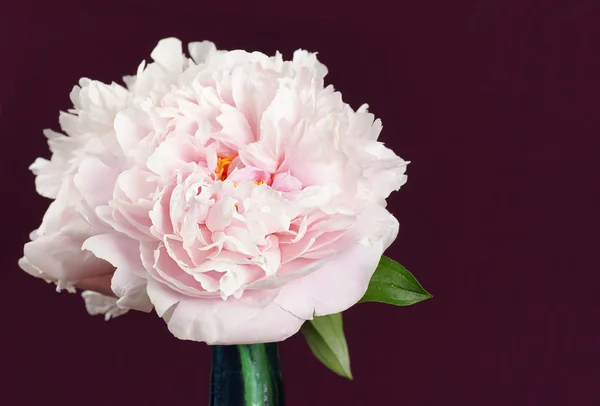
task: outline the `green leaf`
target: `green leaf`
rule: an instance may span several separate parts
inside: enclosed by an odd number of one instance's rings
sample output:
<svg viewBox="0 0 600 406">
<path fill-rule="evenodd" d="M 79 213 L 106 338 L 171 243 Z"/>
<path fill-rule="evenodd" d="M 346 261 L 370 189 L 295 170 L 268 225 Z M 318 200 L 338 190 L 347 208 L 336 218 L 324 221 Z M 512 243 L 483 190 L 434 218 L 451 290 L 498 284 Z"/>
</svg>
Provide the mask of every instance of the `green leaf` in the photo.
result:
<svg viewBox="0 0 600 406">
<path fill-rule="evenodd" d="M 324 365 L 340 376 L 352 379 L 349 354 L 346 340 L 343 332 L 342 313 L 318 317 L 304 323 L 302 329 L 305 338 L 312 352 Z"/>
<path fill-rule="evenodd" d="M 399 306 L 408 306 L 433 297 L 421 285 L 409 271 L 397 262 L 387 257 L 382 256 L 379 264 L 371 279 L 366 292 L 360 302 L 377 302 L 391 304 Z"/>
</svg>

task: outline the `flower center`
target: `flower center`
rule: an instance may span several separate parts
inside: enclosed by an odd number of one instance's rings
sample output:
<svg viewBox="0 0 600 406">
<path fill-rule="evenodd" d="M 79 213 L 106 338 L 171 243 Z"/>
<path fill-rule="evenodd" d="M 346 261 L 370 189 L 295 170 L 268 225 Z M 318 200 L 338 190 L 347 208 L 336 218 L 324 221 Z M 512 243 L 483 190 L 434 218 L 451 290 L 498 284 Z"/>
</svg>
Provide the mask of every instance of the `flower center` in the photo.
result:
<svg viewBox="0 0 600 406">
<path fill-rule="evenodd" d="M 233 159 L 234 158 L 226 157 L 218 157 L 217 164 L 217 169 L 216 167 L 215 172 L 218 176 L 220 181 L 221 180 L 222 181 L 226 179 L 228 174 L 228 168 L 231 163 Z"/>
<path fill-rule="evenodd" d="M 217 156 L 217 166 L 215 170 L 216 175 L 218 176 L 218 180 L 224 181 L 228 176 L 228 169 L 234 158 L 230 157 L 223 157 Z M 265 184 L 270 184 L 264 180 L 254 181 L 255 184 L 259 186 Z M 235 183 L 234 186 L 238 187 L 238 183 Z"/>
</svg>

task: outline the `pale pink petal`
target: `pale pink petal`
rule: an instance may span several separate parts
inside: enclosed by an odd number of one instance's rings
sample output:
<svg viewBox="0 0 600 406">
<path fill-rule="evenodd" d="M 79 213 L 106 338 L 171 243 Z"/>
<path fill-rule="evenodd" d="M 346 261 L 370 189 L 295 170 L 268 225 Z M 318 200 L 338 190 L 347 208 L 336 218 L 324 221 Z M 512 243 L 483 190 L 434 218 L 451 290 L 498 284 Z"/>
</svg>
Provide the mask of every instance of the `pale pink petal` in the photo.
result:
<svg viewBox="0 0 600 406">
<path fill-rule="evenodd" d="M 93 208 L 101 205 L 105 205 L 112 199 L 115 182 L 119 174 L 118 168 L 110 167 L 94 156 L 91 156 L 86 158 L 81 162 L 77 173 L 74 177 L 74 184 L 88 204 Z"/>
<path fill-rule="evenodd" d="M 239 152 L 239 156 L 242 162 L 247 166 L 261 169 L 269 173 L 273 173 L 277 171 L 279 164 L 277 157 L 273 151 L 269 149 L 269 146 L 261 142 L 254 142 L 243 147 Z"/>
<path fill-rule="evenodd" d="M 312 314 L 319 316 L 342 312 L 358 302 L 366 291 L 371 277 L 377 266 L 383 252 L 383 246 L 382 242 L 377 242 L 369 246 L 357 244 L 353 247 L 336 255 L 321 267 L 308 275 L 284 285 L 275 301 L 284 309 L 301 318 L 312 318 Z"/>
<path fill-rule="evenodd" d="M 156 188 L 156 184 L 152 180 L 152 172 L 145 171 L 138 167 L 134 167 L 120 173 L 113 181 L 113 186 L 116 179 L 115 199 L 121 199 L 129 203 L 137 203 L 142 200 L 150 199 Z"/>
<path fill-rule="evenodd" d="M 236 168 L 231 171 L 227 178 L 227 180 L 237 184 L 244 182 L 252 182 L 257 183 L 262 182 L 266 183 L 270 182 L 271 177 L 270 173 L 262 169 L 250 167 L 243 167 L 245 168 L 238 169 Z"/>
<path fill-rule="evenodd" d="M 216 203 L 211 209 L 206 219 L 206 225 L 210 231 L 219 231 L 225 229 L 231 222 L 232 217 L 235 210 L 234 201 L 225 199 Z"/>
<path fill-rule="evenodd" d="M 108 274 L 100 276 L 87 278 L 78 282 L 75 286 L 79 289 L 93 291 L 101 294 L 107 296 L 114 297 L 115 295 L 111 288 L 111 281 L 112 275 Z"/>
<path fill-rule="evenodd" d="M 222 130 L 217 134 L 212 137 L 218 140 L 237 150 L 247 144 L 255 141 L 255 137 L 250 126 L 245 116 L 240 112 L 232 108 L 227 108 L 217 118 L 218 123 L 222 126 Z"/>
<path fill-rule="evenodd" d="M 85 240 L 80 249 L 92 252 L 97 257 L 105 260 L 110 263 L 116 268 L 126 268 L 135 274 L 141 276 L 145 275 L 144 269 L 140 259 L 139 250 L 139 242 L 125 235 L 115 233 L 111 234 L 104 234 L 93 236 Z"/>
<path fill-rule="evenodd" d="M 164 284 L 152 279 L 148 279 L 147 291 L 148 295 L 159 317 L 163 317 L 167 311 L 180 302 L 185 296 L 168 288 Z"/>
<path fill-rule="evenodd" d="M 256 65 L 252 65 L 245 69 L 238 69 L 234 70 L 231 78 L 231 98 L 235 107 L 247 117 L 250 127 L 255 135 L 258 135 L 261 119 L 264 112 L 272 102 L 276 94 L 278 85 L 277 81 L 278 77 L 277 73 L 271 70 L 264 69 Z"/>
<path fill-rule="evenodd" d="M 283 192 L 287 192 L 294 191 L 302 189 L 302 185 L 300 181 L 288 172 L 282 172 L 278 173 L 273 177 L 272 188 Z"/>
<path fill-rule="evenodd" d="M 168 323 L 169 330 L 177 337 L 181 339 L 205 342 L 210 345 L 220 345 L 265 342 L 275 342 L 284 340 L 297 332 L 304 321 L 281 308 L 271 301 L 275 291 L 258 292 L 246 295 L 239 299 L 231 297 L 225 301 L 219 298 L 213 299 L 197 299 L 178 297 L 161 286 L 153 286 L 149 291 L 150 298 L 163 314 L 173 306 L 176 305 L 169 318 Z"/>
<path fill-rule="evenodd" d="M 193 138 L 187 135 L 183 134 L 169 139 L 163 142 L 150 156 L 147 161 L 148 168 L 155 173 L 168 178 L 172 176 L 176 170 L 182 167 L 185 163 L 197 161 L 203 157 L 203 154 L 198 150 L 193 142 Z"/>
<path fill-rule="evenodd" d="M 81 250 L 83 239 L 76 234 L 67 231 L 39 238 L 24 245 L 24 255 L 28 262 L 53 280 L 69 282 L 75 284 L 88 278 L 111 274 L 113 273 L 114 269 L 111 265 L 103 260 L 99 259 L 90 252 Z"/>
<path fill-rule="evenodd" d="M 117 114 L 114 123 L 114 128 L 118 142 L 126 155 L 135 156 L 139 144 L 148 134 L 151 130 L 151 126 L 145 113 L 139 110 L 133 109 L 129 109 Z"/>
<path fill-rule="evenodd" d="M 172 224 L 170 220 L 169 211 L 169 206 L 168 201 L 173 190 L 165 189 L 158 196 L 154 204 L 153 209 L 149 212 L 149 216 L 152 222 L 151 230 L 155 236 L 160 239 L 166 234 L 171 234 L 174 232 Z"/>
<path fill-rule="evenodd" d="M 148 312 L 152 311 L 152 304 L 150 301 L 146 291 L 147 287 L 147 280 L 138 276 L 131 270 L 125 267 L 117 268 L 112 278 L 111 289 L 119 299 L 116 303 L 121 309 L 130 309 Z"/>
<path fill-rule="evenodd" d="M 161 244 L 153 253 L 154 261 L 151 274 L 156 275 L 155 279 L 163 282 L 180 293 L 192 296 L 202 296 L 208 293 L 197 280 L 191 275 L 183 270 L 169 255 L 165 247 Z M 145 269 L 149 270 L 147 265 Z"/>
<path fill-rule="evenodd" d="M 92 237 L 86 240 L 81 248 L 92 252 L 98 257 L 110 262 L 116 269 L 111 281 L 111 289 L 119 298 L 117 304 L 122 308 L 139 310 L 147 312 L 151 310 L 152 306 L 145 291 L 146 282 L 144 269 L 139 254 L 139 242 L 124 235 L 120 234 L 105 234 Z"/>
</svg>

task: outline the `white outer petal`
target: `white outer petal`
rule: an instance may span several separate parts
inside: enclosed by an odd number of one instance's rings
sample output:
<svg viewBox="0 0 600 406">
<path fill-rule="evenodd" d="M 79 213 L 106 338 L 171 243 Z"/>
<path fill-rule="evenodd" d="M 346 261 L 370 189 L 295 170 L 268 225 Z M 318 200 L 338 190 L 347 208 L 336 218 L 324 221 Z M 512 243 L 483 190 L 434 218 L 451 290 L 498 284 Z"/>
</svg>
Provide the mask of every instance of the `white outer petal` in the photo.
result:
<svg viewBox="0 0 600 406">
<path fill-rule="evenodd" d="M 103 295 L 97 292 L 86 290 L 81 295 L 84 300 L 87 312 L 91 315 L 97 315 L 102 314 L 107 321 L 113 318 L 126 314 L 128 310 L 119 308 L 117 305 L 117 299 L 113 297 Z"/>
</svg>

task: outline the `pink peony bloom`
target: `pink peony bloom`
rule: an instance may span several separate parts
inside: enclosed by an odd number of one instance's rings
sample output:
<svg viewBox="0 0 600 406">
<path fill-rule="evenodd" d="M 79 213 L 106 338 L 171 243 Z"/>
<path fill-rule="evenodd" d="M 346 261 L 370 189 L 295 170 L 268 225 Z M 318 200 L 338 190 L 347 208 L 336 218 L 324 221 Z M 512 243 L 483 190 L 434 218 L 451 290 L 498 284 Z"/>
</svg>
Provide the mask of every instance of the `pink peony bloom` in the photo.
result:
<svg viewBox="0 0 600 406">
<path fill-rule="evenodd" d="M 162 39 L 151 55 L 155 63 L 140 66 L 137 76 L 125 78 L 129 89 L 86 81 L 74 96 L 75 112 L 60 124 L 70 137 L 60 136 L 61 149 L 54 148 L 52 161 L 37 161 L 34 165 L 39 193 L 55 199 L 36 238 L 26 245 L 22 268 L 65 286 L 78 286 L 89 278 L 112 276 L 111 285 L 119 308 L 148 311 L 153 307 L 176 337 L 216 344 L 235 344 L 280 341 L 296 333 L 305 320 L 342 311 L 356 303 L 363 294 L 384 250 L 394 241 L 398 230 L 398 221 L 385 209 L 385 198 L 405 182 L 405 162 L 377 140 L 382 126 L 364 106 L 354 112 L 323 79 L 328 71 L 311 52 L 295 51 L 292 61 L 284 61 L 279 53 L 272 58 L 258 52 L 218 51 L 211 42 L 191 43 L 187 59 L 177 39 Z M 46 265 L 40 258 L 54 258 Z M 116 316 L 115 307 L 104 304 Z"/>
</svg>

